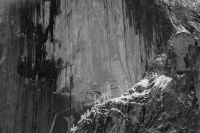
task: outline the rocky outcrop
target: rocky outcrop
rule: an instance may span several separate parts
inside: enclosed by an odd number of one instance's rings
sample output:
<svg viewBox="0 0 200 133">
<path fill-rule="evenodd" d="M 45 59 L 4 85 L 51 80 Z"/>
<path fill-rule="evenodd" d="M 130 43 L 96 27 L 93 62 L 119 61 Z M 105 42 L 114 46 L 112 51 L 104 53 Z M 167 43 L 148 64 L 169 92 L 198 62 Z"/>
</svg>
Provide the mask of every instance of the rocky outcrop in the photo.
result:
<svg viewBox="0 0 200 133">
<path fill-rule="evenodd" d="M 114 133 L 126 133 L 139 132 L 137 133 L 156 132 L 164 133 L 169 132 L 179 133 L 186 132 L 193 132 L 196 130 L 197 126 L 198 106 L 195 94 L 194 82 L 193 78 L 194 74 L 192 71 L 187 71 L 180 73 L 174 74 L 170 77 L 166 75 L 168 73 L 166 67 L 167 59 L 166 55 L 162 54 L 157 57 L 150 67 L 148 72 L 146 74 L 145 78 L 136 84 L 123 96 L 119 98 L 109 100 L 101 104 L 95 105 L 91 110 L 91 111 L 82 116 L 77 126 L 72 129 L 73 133 L 91 132 Z"/>
</svg>

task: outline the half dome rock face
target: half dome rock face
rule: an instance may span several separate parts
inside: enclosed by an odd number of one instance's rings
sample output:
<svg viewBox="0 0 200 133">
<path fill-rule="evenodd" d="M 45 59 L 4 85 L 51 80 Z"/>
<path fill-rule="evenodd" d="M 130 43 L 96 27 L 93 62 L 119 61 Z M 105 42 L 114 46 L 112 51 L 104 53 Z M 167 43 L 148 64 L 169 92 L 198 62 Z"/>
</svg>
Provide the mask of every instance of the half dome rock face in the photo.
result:
<svg viewBox="0 0 200 133">
<path fill-rule="evenodd" d="M 77 133 L 81 132 L 118 133 L 139 132 L 137 133 L 154 132 L 164 133 L 167 132 L 175 132 L 177 133 L 198 131 L 198 105 L 200 97 L 199 71 L 200 67 L 199 47 L 200 43 L 199 38 L 199 30 L 200 16 L 198 10 L 199 2 L 193 1 L 139 0 L 29 0 L 0 0 L 0 92 L 0 133 L 67 133 L 72 132 Z"/>
</svg>

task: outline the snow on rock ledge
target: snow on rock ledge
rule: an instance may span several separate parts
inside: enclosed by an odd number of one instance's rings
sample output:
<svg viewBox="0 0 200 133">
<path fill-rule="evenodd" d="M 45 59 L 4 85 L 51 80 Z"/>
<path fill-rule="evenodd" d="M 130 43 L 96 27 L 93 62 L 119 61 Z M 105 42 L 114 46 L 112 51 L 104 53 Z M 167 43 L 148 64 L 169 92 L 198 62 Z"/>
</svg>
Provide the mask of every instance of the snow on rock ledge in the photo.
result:
<svg viewBox="0 0 200 133">
<path fill-rule="evenodd" d="M 77 126 L 72 129 L 73 133 L 98 132 L 111 133 L 129 133 L 136 132 L 140 133 L 153 132 L 172 132 L 177 133 L 188 132 L 194 132 L 196 126 L 198 111 L 198 106 L 196 103 L 194 86 L 189 83 L 193 82 L 193 74 L 190 70 L 179 75 L 174 73 L 173 77 L 169 77 L 165 75 L 165 71 L 158 71 L 154 76 L 146 76 L 144 80 L 148 80 L 148 85 L 142 85 L 142 82 L 132 88 L 132 91 L 129 91 L 126 95 L 116 99 L 112 99 L 105 102 L 101 104 L 95 105 L 87 114 L 82 117 Z M 144 88 L 141 90 L 140 88 Z"/>
</svg>

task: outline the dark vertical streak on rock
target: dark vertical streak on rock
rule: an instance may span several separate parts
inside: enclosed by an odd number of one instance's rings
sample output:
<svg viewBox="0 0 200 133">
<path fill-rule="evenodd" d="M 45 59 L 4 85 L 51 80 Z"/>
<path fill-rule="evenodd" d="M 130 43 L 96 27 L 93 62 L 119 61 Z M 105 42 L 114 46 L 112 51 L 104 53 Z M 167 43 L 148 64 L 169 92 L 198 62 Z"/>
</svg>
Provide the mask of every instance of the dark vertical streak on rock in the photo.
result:
<svg viewBox="0 0 200 133">
<path fill-rule="evenodd" d="M 51 36 L 51 42 L 55 41 L 54 40 L 54 36 L 53 38 L 54 32 L 54 27 L 56 14 L 57 16 L 60 12 L 60 7 L 59 9 L 60 5 L 60 0 L 51 0 L 50 9 L 50 15 L 49 24 L 49 28 Z"/>
<path fill-rule="evenodd" d="M 147 54 L 147 58 L 149 58 L 151 54 L 152 48 L 152 47 L 154 44 L 157 48 L 155 52 L 159 52 L 161 49 L 162 51 L 161 46 L 165 47 L 167 44 L 168 39 L 169 39 L 172 32 L 170 21 L 167 15 L 162 9 L 162 7 L 158 5 L 153 1 L 155 0 L 151 0 L 145 1 L 147 0 L 125 0 L 125 7 L 124 7 L 126 11 L 126 17 L 129 21 L 129 25 L 135 29 L 135 34 L 138 35 L 142 36 L 145 44 L 145 50 Z M 154 30 L 157 38 L 154 38 Z M 157 41 L 156 42 L 152 41 L 155 39 Z"/>
<path fill-rule="evenodd" d="M 1 73 L 3 73 L 1 80 L 6 82 L 3 87 L 6 91 L 4 96 L 6 100 L 5 102 L 7 116 L 0 116 L 6 118 L 6 123 L 5 128 L 0 122 L 0 133 L 2 127 L 2 133 L 44 133 L 48 132 L 53 116 L 55 112 L 53 111 L 55 101 L 55 97 L 53 93 L 56 89 L 57 71 L 57 67 L 56 63 L 53 59 L 47 60 L 45 59 L 47 54 L 45 49 L 45 43 L 48 38 L 48 34 L 51 34 L 51 40 L 55 40 L 53 38 L 54 19 L 59 12 L 60 0 L 52 0 L 51 7 L 52 9 L 50 19 L 51 22 L 46 30 L 43 26 L 38 20 L 45 16 L 41 16 L 41 7 L 44 1 L 30 1 L 32 0 L 23 1 L 21 0 L 6 7 L 5 22 L 1 26 L 5 23 L 6 36 L 3 41 L 7 45 L 1 44 L 2 48 L 7 50 L 6 59 L 5 63 L 1 67 Z M 11 95 L 13 98 L 12 100 Z"/>
<path fill-rule="evenodd" d="M 127 34 L 126 36 L 127 32 L 127 28 L 128 28 L 126 24 L 126 17 L 125 6 L 125 2 L 126 1 L 122 0 L 122 10 L 123 16 L 122 14 L 123 18 L 123 30 L 124 28 L 123 34 L 125 39 L 124 40 L 125 50 L 127 51 L 128 47 L 127 46 L 127 40 L 126 42 L 127 38 L 126 40 Z M 130 82 L 132 82 L 131 75 L 130 77 L 130 72 L 128 64 L 128 61 L 127 56 L 128 58 L 127 52 L 124 53 L 126 53 L 126 63 L 128 74 L 127 72 L 128 77 L 130 80 Z"/>
<path fill-rule="evenodd" d="M 25 119 L 26 121 L 26 115 L 27 109 L 26 111 L 27 103 L 27 98 L 26 100 L 27 96 L 27 92 L 26 89 L 23 93 L 22 98 L 23 103 L 22 104 L 23 110 L 22 115 L 23 113 L 22 120 L 22 131 L 20 132 L 25 133 L 26 123 Z"/>
<path fill-rule="evenodd" d="M 48 61 L 45 60 L 46 54 L 45 47 L 44 43 L 46 42 L 48 38 L 48 34 L 52 35 L 51 36 L 51 41 L 53 42 L 53 33 L 55 17 L 59 12 L 59 4 L 60 4 L 59 0 L 53 0 L 51 3 L 51 9 L 49 21 L 50 21 L 48 28 L 43 31 L 43 29 L 42 25 L 38 23 L 34 24 L 33 20 L 36 10 L 36 18 L 40 17 L 40 3 L 31 3 L 27 1 L 25 6 L 24 4 L 20 5 L 20 10 L 19 8 L 21 30 L 22 34 L 21 39 L 22 40 L 21 44 L 23 44 L 23 47 L 21 47 L 18 65 L 18 73 L 22 76 L 27 77 L 33 79 L 34 79 L 37 75 L 39 79 L 44 78 L 48 78 L 49 80 L 52 76 L 51 75 L 51 71 L 55 71 L 56 67 L 54 61 L 46 60 Z"/>
</svg>

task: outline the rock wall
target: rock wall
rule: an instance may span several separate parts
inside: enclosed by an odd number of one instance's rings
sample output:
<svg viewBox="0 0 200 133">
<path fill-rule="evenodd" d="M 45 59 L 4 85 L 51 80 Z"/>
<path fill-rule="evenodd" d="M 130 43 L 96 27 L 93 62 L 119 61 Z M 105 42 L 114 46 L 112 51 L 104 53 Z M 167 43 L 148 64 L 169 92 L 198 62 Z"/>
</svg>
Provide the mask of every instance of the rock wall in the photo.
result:
<svg viewBox="0 0 200 133">
<path fill-rule="evenodd" d="M 62 67 L 68 62 L 72 64 L 71 72 L 73 75 L 75 84 L 72 92 L 76 100 L 79 100 L 88 106 L 88 102 L 93 101 L 94 97 L 92 96 L 97 91 L 101 93 L 109 91 L 120 91 L 124 92 L 125 88 L 132 83 L 134 83 L 140 79 L 144 70 L 146 55 L 144 49 L 144 43 L 139 41 L 139 36 L 133 34 L 133 28 L 127 28 L 129 33 L 125 36 L 124 26 L 128 25 L 125 18 L 123 16 L 123 12 L 122 1 L 119 0 L 115 1 L 103 1 L 96 0 L 90 1 L 73 1 L 66 3 L 69 5 L 66 5 L 65 1 L 61 1 L 61 6 L 60 8 L 61 12 L 55 19 L 55 24 L 54 39 L 59 41 L 55 44 L 47 42 L 46 45 L 49 49 L 50 57 L 54 56 L 55 60 L 62 60 Z M 57 86 L 57 91 L 61 91 L 66 88 L 69 83 L 69 79 L 65 74 L 70 75 L 70 68 L 68 69 L 62 69 L 58 75 Z M 117 93 L 111 97 L 117 97 L 121 93 Z M 145 58 L 143 63 L 141 58 Z M 132 45 L 131 43 L 125 41 L 132 41 Z"/>
<path fill-rule="evenodd" d="M 53 133 L 63 133 L 68 131 L 72 124 L 76 124 L 79 119 L 81 114 L 103 96 L 108 95 L 108 97 L 119 97 L 123 93 L 132 85 L 141 79 L 146 68 L 148 68 L 150 62 L 156 54 L 166 49 L 167 42 L 170 37 L 172 29 L 171 23 L 166 14 L 160 6 L 156 5 L 153 1 L 137 0 L 132 1 L 128 0 L 87 0 L 83 1 L 73 0 L 19 0 L 13 1 L 1 2 L 1 9 L 0 26 L 1 30 L 0 55 L 0 81 L 1 95 L 0 132 L 5 133 L 30 133 L 44 133 L 48 132 Z"/>
</svg>

